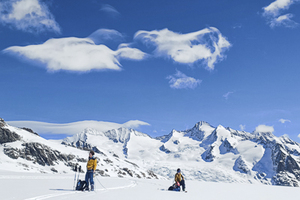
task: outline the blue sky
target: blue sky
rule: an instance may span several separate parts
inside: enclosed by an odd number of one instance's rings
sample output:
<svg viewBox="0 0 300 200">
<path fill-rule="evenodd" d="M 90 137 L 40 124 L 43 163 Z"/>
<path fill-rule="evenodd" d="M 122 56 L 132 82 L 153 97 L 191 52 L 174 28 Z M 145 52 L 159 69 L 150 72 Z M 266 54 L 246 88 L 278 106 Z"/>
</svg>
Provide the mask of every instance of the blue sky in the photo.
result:
<svg viewBox="0 0 300 200">
<path fill-rule="evenodd" d="M 67 130 L 55 131 L 48 127 L 72 125 L 87 120 L 100 123 L 106 122 L 115 125 L 110 127 L 116 127 L 124 124 L 155 137 L 169 133 L 172 129 L 181 130 L 192 128 L 198 121 L 206 121 L 215 126 L 221 125 L 235 129 L 252 132 L 262 125 L 271 130 L 276 136 L 286 135 L 299 142 L 300 127 L 299 102 L 300 68 L 299 43 L 300 3 L 296 0 L 228 1 L 224 0 L 184 1 L 180 0 L 150 1 L 133 0 L 129 1 L 117 1 L 87 0 L 83 1 L 33 0 L 0 0 L 0 70 L 1 74 L 0 117 L 14 125 L 23 125 L 24 121 L 30 121 L 30 127 L 47 138 L 62 138 Z"/>
</svg>

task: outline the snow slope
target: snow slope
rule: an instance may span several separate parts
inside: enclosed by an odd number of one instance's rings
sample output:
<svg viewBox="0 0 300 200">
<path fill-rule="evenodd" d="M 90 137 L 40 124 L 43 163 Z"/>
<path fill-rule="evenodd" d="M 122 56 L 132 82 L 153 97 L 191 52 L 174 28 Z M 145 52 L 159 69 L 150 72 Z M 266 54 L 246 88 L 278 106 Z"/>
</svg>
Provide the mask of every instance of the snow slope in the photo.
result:
<svg viewBox="0 0 300 200">
<path fill-rule="evenodd" d="M 47 140 L 29 131 L 11 126 L 5 123 L 0 129 L 0 170 L 23 171 L 46 173 L 73 174 L 73 169 L 76 164 L 80 165 L 82 169 L 81 174 L 84 174 L 88 156 L 88 150 L 80 149 L 64 145 L 55 141 Z M 154 173 L 145 168 L 141 167 L 136 164 L 125 159 L 120 158 L 115 154 L 107 152 L 107 154 L 100 152 L 95 154 L 98 162 L 98 166 L 96 170 L 96 174 L 101 174 L 101 176 L 120 177 L 126 177 L 126 176 L 142 178 L 158 178 Z M 17 139 L 12 139 L 14 135 Z M 11 140 L 6 143 L 5 140 Z"/>
<path fill-rule="evenodd" d="M 188 193 L 168 191 L 166 189 L 173 183 L 169 180 L 154 180 L 126 178 L 98 177 L 95 181 L 96 190 L 93 192 L 87 192 L 73 191 L 74 175 L 42 174 L 18 172 L 11 172 L 0 170 L 0 177 L 1 199 L 6 200 L 68 200 L 80 200 L 85 199 L 94 200 L 98 199 L 121 200 L 158 200 L 156 199 L 171 200 L 181 199 L 196 200 L 202 199 L 209 200 L 241 200 L 269 200 L 296 199 L 300 196 L 300 192 L 298 188 L 290 187 L 283 187 L 255 184 L 217 183 L 186 180 Z M 104 189 L 101 184 L 105 187 Z"/>
</svg>

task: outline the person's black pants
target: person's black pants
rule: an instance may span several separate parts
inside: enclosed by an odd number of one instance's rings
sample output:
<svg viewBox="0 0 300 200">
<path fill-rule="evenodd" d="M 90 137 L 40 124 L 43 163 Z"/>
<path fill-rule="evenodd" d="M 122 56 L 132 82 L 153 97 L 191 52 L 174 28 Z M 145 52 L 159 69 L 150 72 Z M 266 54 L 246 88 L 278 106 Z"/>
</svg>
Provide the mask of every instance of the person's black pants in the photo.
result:
<svg viewBox="0 0 300 200">
<path fill-rule="evenodd" d="M 183 191 L 185 191 L 185 182 L 186 181 L 182 180 L 181 179 L 180 184 L 182 187 Z"/>
</svg>

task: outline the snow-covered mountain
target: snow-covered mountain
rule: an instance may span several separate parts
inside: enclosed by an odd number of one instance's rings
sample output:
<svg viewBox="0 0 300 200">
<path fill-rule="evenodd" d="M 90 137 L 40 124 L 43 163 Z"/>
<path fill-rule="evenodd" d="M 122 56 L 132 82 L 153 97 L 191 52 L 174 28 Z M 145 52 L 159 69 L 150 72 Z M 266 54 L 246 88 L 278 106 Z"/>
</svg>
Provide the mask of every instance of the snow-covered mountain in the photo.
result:
<svg viewBox="0 0 300 200">
<path fill-rule="evenodd" d="M 112 154 L 118 157 L 131 159 L 137 160 L 139 161 L 145 158 L 152 160 L 159 159 L 155 156 L 160 154 L 159 146 L 161 145 L 161 142 L 157 140 L 152 138 L 148 135 L 137 131 L 132 129 L 122 128 L 110 130 L 104 133 L 96 131 L 97 130 L 87 128 L 82 132 L 73 136 L 74 137 L 69 137 L 63 140 L 62 144 L 84 149 L 85 148 L 93 149 L 95 152 L 107 154 Z M 157 153 L 152 153 L 154 149 Z"/>
<path fill-rule="evenodd" d="M 62 141 L 52 141 L 44 139 L 38 135 L 38 134 L 27 128 L 17 128 L 6 124 L 4 120 L 0 118 L 0 170 L 21 171 L 48 173 L 74 173 L 75 164 L 80 164 L 82 169 L 81 173 L 85 172 L 85 167 L 87 162 L 89 145 L 86 143 L 86 149 L 79 149 L 60 144 Z M 98 165 L 96 173 L 102 176 L 121 177 L 152 178 L 160 178 L 151 171 L 140 166 L 126 159 L 119 158 L 117 155 L 108 153 L 106 154 L 99 151 L 96 154 Z M 85 139 L 80 137 L 76 140 L 81 141 Z"/>
<path fill-rule="evenodd" d="M 102 133 L 96 131 L 91 129 L 87 129 L 71 138 L 66 138 L 62 144 L 83 148 L 88 147 L 106 154 L 112 153 L 122 158 L 130 160 L 151 170 L 158 174 L 166 177 L 173 178 L 175 170 L 180 167 L 188 179 L 195 179 L 209 181 L 232 182 L 243 182 L 271 184 L 276 185 L 299 186 L 300 176 L 300 145 L 286 137 L 277 137 L 269 132 L 255 132 L 251 133 L 235 130 L 221 126 L 214 127 L 205 122 L 199 122 L 191 129 L 184 131 L 180 131 L 172 130 L 170 134 L 156 138 L 152 138 L 145 134 L 136 131 L 132 129 L 121 128 Z"/>
<path fill-rule="evenodd" d="M 300 176 L 300 145 L 285 136 L 277 137 L 269 132 L 256 132 L 250 133 L 220 126 L 214 127 L 205 122 L 199 122 L 193 128 L 183 131 L 172 130 L 170 134 L 155 138 L 132 129 L 121 128 L 103 132 L 88 128 L 72 137 L 65 138 L 61 143 L 45 140 L 37 135 L 26 130 L 12 127 L 4 123 L 0 130 L 0 154 L 6 154 L 5 158 L 1 155 L 0 159 L 1 165 L 6 162 L 10 162 L 19 167 L 26 169 L 37 168 L 41 171 L 57 171 L 58 165 L 63 165 L 66 172 L 71 170 L 71 166 L 78 162 L 85 165 L 86 149 L 93 149 L 100 159 L 99 174 L 103 175 L 118 176 L 148 177 L 155 177 L 155 174 L 164 177 L 173 178 L 177 168 L 181 168 L 186 179 L 219 182 L 254 183 L 259 183 L 276 185 L 299 186 Z M 38 150 L 43 149 L 39 154 L 31 153 L 32 149 Z M 44 159 L 39 159 L 43 153 L 47 155 Z M 55 158 L 51 163 L 47 158 Z M 11 132 L 7 138 L 7 131 Z M 42 149 L 38 144 L 44 145 Z M 48 154 L 44 152 L 53 152 Z"/>
</svg>

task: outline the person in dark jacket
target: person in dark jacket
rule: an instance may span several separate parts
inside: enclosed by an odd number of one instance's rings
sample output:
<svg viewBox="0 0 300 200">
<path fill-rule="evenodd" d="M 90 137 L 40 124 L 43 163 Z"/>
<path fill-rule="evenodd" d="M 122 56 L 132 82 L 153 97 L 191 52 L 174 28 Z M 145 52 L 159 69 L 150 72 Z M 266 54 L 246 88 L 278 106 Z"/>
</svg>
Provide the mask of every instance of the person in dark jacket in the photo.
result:
<svg viewBox="0 0 300 200">
<path fill-rule="evenodd" d="M 178 167 L 177 172 L 175 175 L 175 181 L 177 185 L 179 182 L 180 185 L 180 187 L 181 185 L 184 192 L 185 190 L 185 181 L 183 175 L 182 176 L 181 171 Z"/>
<path fill-rule="evenodd" d="M 94 159 L 94 153 L 95 155 L 94 151 L 90 151 L 89 154 L 89 159 L 87 163 L 87 170 L 85 178 L 86 184 L 86 189 L 89 189 L 89 182 L 91 185 L 91 191 L 94 191 L 94 183 L 93 178 L 97 165 L 97 161 L 95 157 Z"/>
</svg>

